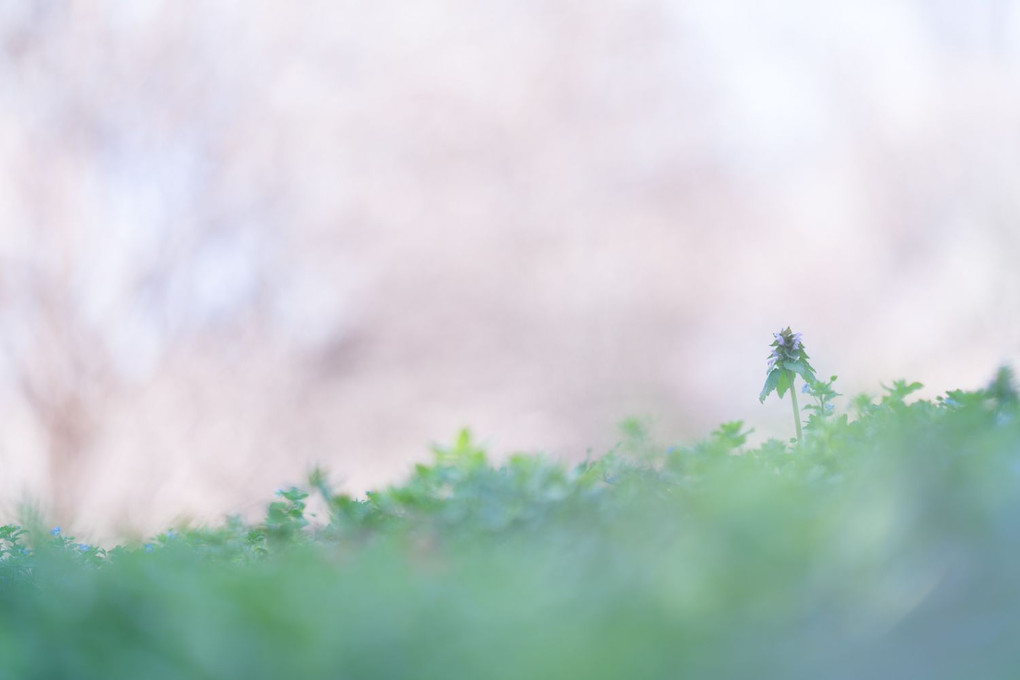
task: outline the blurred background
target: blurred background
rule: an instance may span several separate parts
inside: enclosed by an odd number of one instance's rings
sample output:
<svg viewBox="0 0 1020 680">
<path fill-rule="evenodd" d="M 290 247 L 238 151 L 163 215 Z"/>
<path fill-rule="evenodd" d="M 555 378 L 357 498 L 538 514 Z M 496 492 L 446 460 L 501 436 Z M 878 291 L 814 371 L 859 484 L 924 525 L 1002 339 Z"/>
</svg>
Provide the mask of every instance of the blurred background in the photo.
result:
<svg viewBox="0 0 1020 680">
<path fill-rule="evenodd" d="M 838 373 L 837 389 L 849 396 L 901 377 L 926 383 L 926 396 L 985 385 L 999 364 L 1020 357 L 1020 10 L 1013 0 L 732 1 L 702 0 L 240 2 L 5 0 L 0 11 L 0 508 L 8 521 L 30 500 L 70 530 L 91 536 L 155 532 L 184 517 L 213 522 L 229 512 L 259 512 L 278 486 L 299 481 L 316 462 L 354 495 L 396 478 L 467 425 L 497 454 L 540 450 L 572 461 L 603 453 L 619 441 L 618 422 L 639 416 L 663 443 L 696 440 L 724 420 L 744 419 L 759 438 L 792 436 L 788 401 L 757 402 L 773 332 L 789 324 L 801 333 L 820 377 Z"/>
</svg>

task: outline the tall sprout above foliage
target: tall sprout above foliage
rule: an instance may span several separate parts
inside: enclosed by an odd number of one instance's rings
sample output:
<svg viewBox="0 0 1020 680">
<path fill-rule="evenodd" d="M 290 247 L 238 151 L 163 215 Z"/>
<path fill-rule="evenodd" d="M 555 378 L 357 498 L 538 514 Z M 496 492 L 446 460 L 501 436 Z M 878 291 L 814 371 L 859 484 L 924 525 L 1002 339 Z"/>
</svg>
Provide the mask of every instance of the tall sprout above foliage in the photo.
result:
<svg viewBox="0 0 1020 680">
<path fill-rule="evenodd" d="M 789 327 L 774 334 L 774 340 L 770 345 L 773 349 L 768 358 L 768 374 L 760 398 L 761 403 L 775 390 L 781 399 L 786 392 L 790 391 L 797 439 L 799 443 L 802 439 L 802 427 L 794 382 L 798 373 L 808 385 L 815 383 L 816 379 L 813 368 L 810 364 L 799 332 L 794 334 Z"/>
</svg>

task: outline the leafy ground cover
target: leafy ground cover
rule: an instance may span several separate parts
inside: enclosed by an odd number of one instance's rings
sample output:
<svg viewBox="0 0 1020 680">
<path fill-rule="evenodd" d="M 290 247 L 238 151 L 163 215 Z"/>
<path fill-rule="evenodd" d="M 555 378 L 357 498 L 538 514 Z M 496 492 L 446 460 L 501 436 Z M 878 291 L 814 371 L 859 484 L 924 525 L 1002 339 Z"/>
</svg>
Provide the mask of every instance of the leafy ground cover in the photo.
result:
<svg viewBox="0 0 1020 680">
<path fill-rule="evenodd" d="M 258 525 L 231 520 L 216 528 L 176 528 L 145 543 L 102 550 L 34 521 L 0 528 L 0 678 L 402 678 L 468 679 L 657 678 L 1013 678 L 1020 665 L 1020 415 L 1009 372 L 1004 370 L 986 390 L 952 392 L 935 401 L 909 399 L 919 385 L 897 381 L 879 398 L 857 397 L 846 414 L 834 411 L 834 379 L 805 383 L 809 415 L 799 440 L 749 447 L 743 422 L 726 423 L 698 444 L 666 448 L 652 443 L 639 425 L 629 423 L 619 449 L 571 468 L 538 455 L 516 455 L 495 466 L 466 430 L 400 484 L 357 498 L 334 493 L 322 471 L 313 473 L 305 486 L 281 491 Z M 317 524 L 307 522 L 310 493 L 324 499 L 329 515 Z"/>
</svg>

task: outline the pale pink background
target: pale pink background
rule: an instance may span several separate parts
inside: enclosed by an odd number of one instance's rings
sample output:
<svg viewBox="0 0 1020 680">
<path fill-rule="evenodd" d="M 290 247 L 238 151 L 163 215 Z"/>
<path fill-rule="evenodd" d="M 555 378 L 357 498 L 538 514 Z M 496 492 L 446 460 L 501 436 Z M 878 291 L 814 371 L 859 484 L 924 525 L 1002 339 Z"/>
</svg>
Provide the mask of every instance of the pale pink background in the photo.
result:
<svg viewBox="0 0 1020 680">
<path fill-rule="evenodd" d="M 928 396 L 986 383 L 999 363 L 1020 355 L 1020 10 L 1015 2 L 650 0 L 563 2 L 419 0 L 412 2 L 8 2 L 0 6 L 0 500 L 5 520 L 25 501 L 40 503 L 69 530 L 95 538 L 156 531 L 184 517 L 213 522 L 229 511 L 256 515 L 278 486 L 296 482 L 318 461 L 352 494 L 397 478 L 466 424 L 496 453 L 542 450 L 574 461 L 612 448 L 624 417 L 646 417 L 657 441 L 690 442 L 724 420 L 744 419 L 762 437 L 792 435 L 787 402 L 757 403 L 772 332 L 788 324 L 801 333 L 820 373 L 841 375 L 837 387 L 849 395 L 901 377 L 926 382 Z"/>
</svg>

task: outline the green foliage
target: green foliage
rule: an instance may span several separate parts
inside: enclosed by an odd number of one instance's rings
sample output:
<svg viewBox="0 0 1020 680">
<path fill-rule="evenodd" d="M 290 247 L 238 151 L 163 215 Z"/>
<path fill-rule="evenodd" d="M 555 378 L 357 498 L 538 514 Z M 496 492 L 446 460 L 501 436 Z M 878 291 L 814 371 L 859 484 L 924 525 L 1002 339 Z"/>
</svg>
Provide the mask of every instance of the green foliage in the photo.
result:
<svg viewBox="0 0 1020 680">
<path fill-rule="evenodd" d="M 834 378 L 807 384 L 809 421 L 796 449 L 774 439 L 752 448 L 743 421 L 724 423 L 701 443 L 661 448 L 638 420 L 624 423 L 621 444 L 608 454 L 570 467 L 540 455 L 515 454 L 495 464 L 466 429 L 403 482 L 357 498 L 334 492 L 324 471 L 313 470 L 305 486 L 282 488 L 255 525 L 233 517 L 219 527 L 176 527 L 144 543 L 105 550 L 35 523 L 0 527 L 0 678 L 466 678 L 902 678 L 1010 677 L 1020 663 L 1015 641 L 1020 628 L 1020 531 L 1020 412 L 1010 376 L 999 376 L 983 391 L 954 391 L 935 401 L 909 399 L 920 385 L 897 380 L 879 400 L 859 396 L 849 414 L 835 412 Z M 317 523 L 307 512 L 312 501 L 325 503 L 329 513 Z"/>
<path fill-rule="evenodd" d="M 774 390 L 781 399 L 792 387 L 797 374 L 808 384 L 814 383 L 816 378 L 803 344 L 800 333 L 794 333 L 788 327 L 777 333 L 773 333 L 774 339 L 770 345 L 773 349 L 768 358 L 768 372 L 765 384 L 759 398 L 762 403 Z"/>
<path fill-rule="evenodd" d="M 790 391 L 797 443 L 802 442 L 803 436 L 800 413 L 796 393 L 794 386 L 797 374 L 801 376 L 805 382 L 805 387 L 809 388 L 818 382 L 801 338 L 801 333 L 794 333 L 788 327 L 774 334 L 774 339 L 770 346 L 773 348 L 768 359 L 768 373 L 765 384 L 759 398 L 762 403 L 774 390 L 781 399 L 786 392 Z M 829 390 L 835 376 L 827 383 Z M 823 391 L 826 387 L 820 387 Z"/>
<path fill-rule="evenodd" d="M 833 389 L 833 385 L 838 376 L 832 375 L 828 381 L 816 380 L 811 383 L 805 383 L 802 391 L 814 399 L 814 403 L 805 404 L 804 410 L 810 413 L 806 429 L 813 430 L 822 428 L 824 421 L 832 415 L 835 409 L 834 399 L 842 395 Z"/>
</svg>

